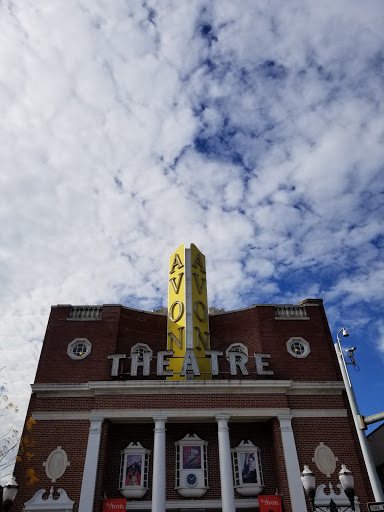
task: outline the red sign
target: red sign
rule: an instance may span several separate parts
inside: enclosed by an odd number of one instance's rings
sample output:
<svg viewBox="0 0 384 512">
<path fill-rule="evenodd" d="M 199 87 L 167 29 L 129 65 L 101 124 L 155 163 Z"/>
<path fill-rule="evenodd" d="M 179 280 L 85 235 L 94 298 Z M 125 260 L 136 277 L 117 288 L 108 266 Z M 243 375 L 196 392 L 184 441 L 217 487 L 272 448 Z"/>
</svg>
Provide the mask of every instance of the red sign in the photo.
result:
<svg viewBox="0 0 384 512">
<path fill-rule="evenodd" d="M 281 503 L 281 497 L 276 495 L 263 495 L 258 497 L 259 505 L 259 512 L 282 512 Z"/>
<path fill-rule="evenodd" d="M 126 510 L 126 498 L 122 499 L 118 498 L 120 499 L 107 499 L 103 501 L 103 512 L 125 512 Z"/>
</svg>

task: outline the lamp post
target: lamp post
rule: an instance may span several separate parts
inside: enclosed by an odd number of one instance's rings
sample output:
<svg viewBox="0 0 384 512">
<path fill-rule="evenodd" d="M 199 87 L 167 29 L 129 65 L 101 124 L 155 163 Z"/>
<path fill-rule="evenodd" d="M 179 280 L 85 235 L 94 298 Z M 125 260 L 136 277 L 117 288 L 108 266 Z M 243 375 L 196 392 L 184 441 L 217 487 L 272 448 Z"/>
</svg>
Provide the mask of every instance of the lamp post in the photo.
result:
<svg viewBox="0 0 384 512">
<path fill-rule="evenodd" d="M 301 479 L 304 490 L 307 497 L 311 505 L 312 511 L 315 511 L 315 496 L 316 492 L 315 479 L 314 475 L 307 465 L 304 465 L 304 469 L 302 473 Z"/>
<path fill-rule="evenodd" d="M 328 510 L 331 512 L 337 512 L 341 510 L 345 511 L 349 510 L 355 511 L 354 500 L 355 493 L 354 484 L 354 479 L 352 474 L 343 463 L 339 474 L 339 478 L 345 494 L 350 502 L 350 506 L 341 505 L 336 505 L 332 498 L 329 505 L 324 505 L 316 506 L 315 502 L 316 492 L 315 477 L 314 475 L 307 465 L 304 465 L 304 469 L 302 473 L 301 479 L 304 489 L 312 508 L 312 512 Z"/>
<path fill-rule="evenodd" d="M 337 343 L 334 344 L 341 371 L 348 398 L 355 424 L 356 429 L 368 475 L 376 503 L 384 501 L 384 496 L 376 470 L 364 430 L 364 424 L 363 424 L 351 382 L 349 376 L 339 336 L 342 331 L 343 337 L 348 337 L 349 335 L 343 326 L 337 333 Z"/>
<path fill-rule="evenodd" d="M 10 482 L 3 487 L 0 486 L 0 490 L 2 490 L 1 497 L 1 508 L 0 508 L 2 512 L 8 512 L 12 506 L 17 494 L 18 488 L 19 487 L 14 476 L 12 476 Z"/>
</svg>

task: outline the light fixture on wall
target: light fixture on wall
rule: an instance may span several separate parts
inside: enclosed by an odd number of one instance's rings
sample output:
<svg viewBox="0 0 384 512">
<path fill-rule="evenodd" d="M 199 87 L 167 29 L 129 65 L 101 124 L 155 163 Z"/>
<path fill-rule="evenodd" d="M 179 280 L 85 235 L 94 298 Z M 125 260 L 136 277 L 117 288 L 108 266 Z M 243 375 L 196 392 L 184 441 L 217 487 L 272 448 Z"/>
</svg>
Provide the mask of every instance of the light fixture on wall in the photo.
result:
<svg viewBox="0 0 384 512">
<path fill-rule="evenodd" d="M 14 476 L 12 476 L 10 482 L 2 488 L 2 493 L 1 512 L 7 512 L 12 506 L 17 494 L 19 485 L 18 485 Z M 0 488 L 1 491 L 1 485 Z"/>
<path fill-rule="evenodd" d="M 301 478 L 305 493 L 310 503 L 313 512 L 321 512 L 326 510 L 332 512 L 342 511 L 346 512 L 349 510 L 355 511 L 354 496 L 355 498 L 354 479 L 352 473 L 347 468 L 345 464 L 342 464 L 339 474 L 339 479 L 344 492 L 350 502 L 350 506 L 336 504 L 331 497 L 329 505 L 320 505 L 316 506 L 315 502 L 316 496 L 316 492 L 315 477 L 313 473 L 306 464 L 304 468 Z"/>
</svg>

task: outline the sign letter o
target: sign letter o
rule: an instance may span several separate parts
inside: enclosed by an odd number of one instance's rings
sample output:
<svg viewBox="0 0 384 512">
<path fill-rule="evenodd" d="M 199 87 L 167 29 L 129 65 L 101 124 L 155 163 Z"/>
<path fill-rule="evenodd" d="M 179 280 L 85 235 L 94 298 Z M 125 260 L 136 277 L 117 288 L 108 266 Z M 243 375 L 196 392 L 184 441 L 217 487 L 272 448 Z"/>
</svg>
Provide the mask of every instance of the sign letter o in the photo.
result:
<svg viewBox="0 0 384 512">
<path fill-rule="evenodd" d="M 207 319 L 208 313 L 206 305 L 201 301 L 199 300 L 194 303 L 194 309 L 196 316 L 201 322 L 205 322 Z M 199 309 L 199 304 L 202 306 L 203 310 L 203 317 L 200 316 Z"/>
<path fill-rule="evenodd" d="M 184 306 L 182 302 L 180 301 L 176 301 L 170 306 L 169 313 L 169 318 L 172 322 L 176 322 L 180 320 L 183 315 L 184 310 Z M 174 314 L 174 309 L 177 304 L 179 308 L 179 312 L 177 317 L 175 319 Z"/>
</svg>

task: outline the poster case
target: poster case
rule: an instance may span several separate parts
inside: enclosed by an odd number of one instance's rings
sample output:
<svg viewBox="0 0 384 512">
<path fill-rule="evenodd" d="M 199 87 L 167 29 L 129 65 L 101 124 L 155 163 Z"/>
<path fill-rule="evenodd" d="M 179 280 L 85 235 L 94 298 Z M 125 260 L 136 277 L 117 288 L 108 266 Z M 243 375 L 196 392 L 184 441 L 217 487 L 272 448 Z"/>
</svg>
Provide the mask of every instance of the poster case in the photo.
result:
<svg viewBox="0 0 384 512">
<path fill-rule="evenodd" d="M 148 471 L 150 450 L 146 449 L 138 442 L 137 443 L 131 442 L 125 449 L 121 451 L 120 480 L 120 485 L 119 490 L 124 497 L 134 499 L 140 498 L 144 496 L 148 489 Z"/>
</svg>

